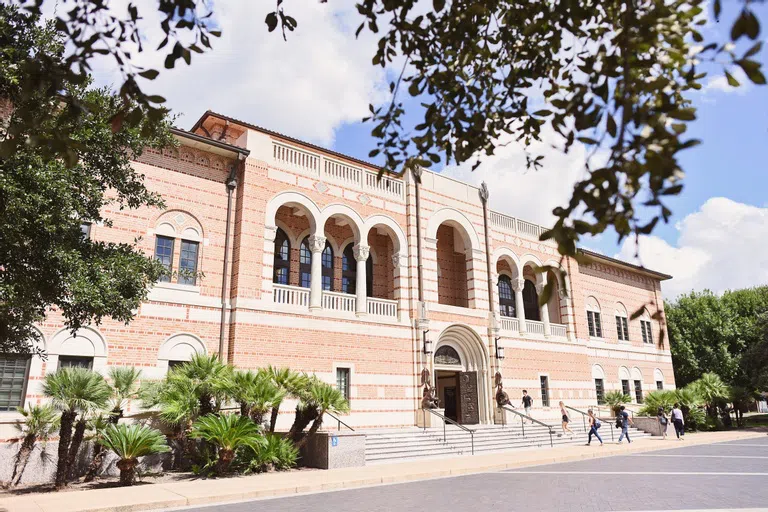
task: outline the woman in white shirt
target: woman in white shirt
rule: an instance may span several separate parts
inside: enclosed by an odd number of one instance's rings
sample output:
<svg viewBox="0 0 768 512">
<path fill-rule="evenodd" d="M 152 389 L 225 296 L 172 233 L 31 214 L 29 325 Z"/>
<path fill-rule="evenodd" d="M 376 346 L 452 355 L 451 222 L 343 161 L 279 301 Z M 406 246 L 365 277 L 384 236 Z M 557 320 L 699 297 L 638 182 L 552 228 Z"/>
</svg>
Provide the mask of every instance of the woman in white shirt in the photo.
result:
<svg viewBox="0 0 768 512">
<path fill-rule="evenodd" d="M 683 414 L 678 403 L 675 403 L 673 408 L 671 412 L 671 418 L 675 428 L 676 433 L 678 440 L 683 440 L 684 436 L 684 423 Z"/>
</svg>

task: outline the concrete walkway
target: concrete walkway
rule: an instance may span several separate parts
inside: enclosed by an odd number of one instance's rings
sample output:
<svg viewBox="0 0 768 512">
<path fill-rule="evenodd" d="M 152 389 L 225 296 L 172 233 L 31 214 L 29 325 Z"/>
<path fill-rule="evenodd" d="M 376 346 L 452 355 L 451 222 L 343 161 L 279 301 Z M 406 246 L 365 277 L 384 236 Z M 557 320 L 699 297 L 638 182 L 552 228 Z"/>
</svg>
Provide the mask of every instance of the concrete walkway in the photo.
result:
<svg viewBox="0 0 768 512">
<path fill-rule="evenodd" d="M 220 479 L 213 479 L 142 485 L 137 487 L 100 489 L 55 493 L 42 493 L 0 498 L 0 510 L 9 512 L 130 511 L 148 510 L 234 501 L 383 484 L 518 468 L 535 465 L 575 461 L 615 455 L 759 437 L 765 437 L 765 433 L 745 432 L 690 433 L 682 443 L 674 439 L 662 440 L 658 438 L 640 439 L 629 445 L 607 444 L 603 446 L 569 446 L 511 451 L 493 454 L 422 460 L 409 462 L 322 471 L 275 473 Z"/>
</svg>

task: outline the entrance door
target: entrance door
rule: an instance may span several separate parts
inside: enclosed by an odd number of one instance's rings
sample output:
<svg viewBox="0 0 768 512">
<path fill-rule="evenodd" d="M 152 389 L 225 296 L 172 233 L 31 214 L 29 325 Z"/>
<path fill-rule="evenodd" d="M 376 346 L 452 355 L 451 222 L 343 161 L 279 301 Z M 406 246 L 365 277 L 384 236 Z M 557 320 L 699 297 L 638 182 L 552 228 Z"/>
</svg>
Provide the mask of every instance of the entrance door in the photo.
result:
<svg viewBox="0 0 768 512">
<path fill-rule="evenodd" d="M 479 424 L 479 418 L 477 376 L 477 371 L 459 372 L 459 409 L 458 414 L 459 418 L 458 422 L 462 424 Z"/>
<path fill-rule="evenodd" d="M 444 415 L 449 418 L 455 421 L 459 420 L 458 419 L 457 414 L 457 407 L 456 386 L 446 387 L 444 390 Z"/>
</svg>

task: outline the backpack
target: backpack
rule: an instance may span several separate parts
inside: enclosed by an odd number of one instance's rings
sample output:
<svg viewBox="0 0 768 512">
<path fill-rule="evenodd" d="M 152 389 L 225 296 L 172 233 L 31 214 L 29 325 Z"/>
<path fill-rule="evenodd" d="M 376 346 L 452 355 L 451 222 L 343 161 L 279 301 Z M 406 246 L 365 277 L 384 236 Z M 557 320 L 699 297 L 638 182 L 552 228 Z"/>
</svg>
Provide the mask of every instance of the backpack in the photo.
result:
<svg viewBox="0 0 768 512">
<path fill-rule="evenodd" d="M 622 416 L 617 416 L 615 426 L 617 429 L 621 429 L 623 426 Z"/>
<path fill-rule="evenodd" d="M 597 418 L 595 416 L 594 420 L 594 424 L 593 425 L 595 429 L 599 429 L 601 426 L 601 421 Z"/>
</svg>

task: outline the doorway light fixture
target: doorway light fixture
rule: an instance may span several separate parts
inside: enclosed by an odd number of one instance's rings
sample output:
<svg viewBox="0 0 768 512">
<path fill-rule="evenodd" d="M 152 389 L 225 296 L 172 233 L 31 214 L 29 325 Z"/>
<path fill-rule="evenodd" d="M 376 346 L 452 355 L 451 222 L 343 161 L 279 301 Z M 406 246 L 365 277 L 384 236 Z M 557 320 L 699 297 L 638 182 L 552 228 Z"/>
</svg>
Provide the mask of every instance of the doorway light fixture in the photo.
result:
<svg viewBox="0 0 768 512">
<path fill-rule="evenodd" d="M 423 350 L 424 354 L 431 354 L 432 352 L 432 342 L 428 339 L 427 335 L 429 332 L 429 330 L 425 330 L 424 332 L 423 330 Z"/>
<path fill-rule="evenodd" d="M 496 337 L 495 340 L 495 346 L 496 358 L 502 361 L 505 357 L 505 348 L 499 344 L 500 337 Z"/>
</svg>

